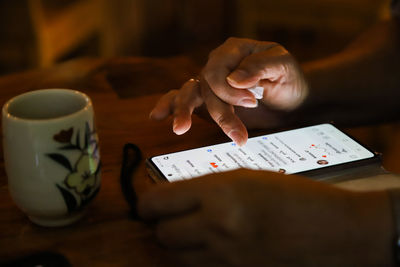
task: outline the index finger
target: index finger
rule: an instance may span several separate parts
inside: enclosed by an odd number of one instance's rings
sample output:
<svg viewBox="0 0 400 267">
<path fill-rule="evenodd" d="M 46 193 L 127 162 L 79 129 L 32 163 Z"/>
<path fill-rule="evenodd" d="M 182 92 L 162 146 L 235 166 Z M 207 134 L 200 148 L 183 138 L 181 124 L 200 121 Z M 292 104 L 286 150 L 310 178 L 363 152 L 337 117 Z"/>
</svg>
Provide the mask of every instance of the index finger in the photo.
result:
<svg viewBox="0 0 400 267">
<path fill-rule="evenodd" d="M 247 130 L 245 126 L 238 116 L 235 114 L 234 107 L 224 102 L 216 96 L 210 88 L 205 80 L 201 79 L 201 87 L 204 101 L 206 105 L 207 109 L 209 113 L 212 118 L 224 132 L 224 133 L 240 146 L 245 144 L 248 138 L 248 134 Z"/>
</svg>

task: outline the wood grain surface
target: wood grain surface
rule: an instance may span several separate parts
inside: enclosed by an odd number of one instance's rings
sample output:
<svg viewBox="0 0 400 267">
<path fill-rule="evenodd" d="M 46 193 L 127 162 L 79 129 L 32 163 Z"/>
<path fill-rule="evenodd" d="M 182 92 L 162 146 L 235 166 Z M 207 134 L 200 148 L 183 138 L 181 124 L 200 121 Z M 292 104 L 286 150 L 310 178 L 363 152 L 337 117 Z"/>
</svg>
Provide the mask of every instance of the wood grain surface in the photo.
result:
<svg viewBox="0 0 400 267">
<path fill-rule="evenodd" d="M 176 136 L 172 131 L 171 121 L 153 122 L 148 119 L 148 114 L 162 92 L 175 88 L 198 72 L 199 68 L 184 58 L 155 59 L 131 58 L 104 60 L 87 58 L 64 63 L 55 67 L 10 75 L 0 78 L 0 104 L 3 105 L 10 97 L 32 90 L 46 88 L 69 88 L 83 91 L 91 97 L 94 105 L 100 142 L 102 164 L 102 184 L 100 192 L 88 209 L 84 218 L 72 225 L 60 228 L 45 228 L 32 224 L 13 202 L 8 191 L 2 153 L 0 157 L 0 261 L 16 258 L 40 251 L 52 251 L 60 253 L 66 257 L 73 266 L 176 266 L 173 257 L 173 252 L 165 252 L 156 242 L 151 228 L 139 222 L 130 220 L 129 209 L 122 195 L 119 182 L 123 145 L 128 142 L 137 144 L 141 149 L 145 157 L 219 142 L 228 140 L 214 123 L 195 117 L 192 131 L 182 136 Z M 388 151 L 389 158 L 385 159 L 389 168 L 396 170 L 397 162 L 396 154 L 400 155 L 399 145 L 388 141 L 398 136 L 398 125 L 392 124 L 351 129 L 352 134 L 369 144 Z M 139 193 L 153 185 L 146 173 L 143 161 L 134 177 L 135 187 Z"/>
</svg>

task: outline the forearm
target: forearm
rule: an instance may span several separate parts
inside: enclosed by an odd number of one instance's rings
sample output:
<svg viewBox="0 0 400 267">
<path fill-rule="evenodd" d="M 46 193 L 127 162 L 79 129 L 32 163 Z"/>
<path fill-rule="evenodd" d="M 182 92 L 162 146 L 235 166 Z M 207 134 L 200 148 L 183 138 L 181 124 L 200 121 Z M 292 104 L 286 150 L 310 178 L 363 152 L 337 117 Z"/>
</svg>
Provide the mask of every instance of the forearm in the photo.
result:
<svg viewBox="0 0 400 267">
<path fill-rule="evenodd" d="M 306 63 L 302 65 L 310 90 L 308 97 L 301 108 L 305 120 L 333 120 L 339 123 L 349 124 L 376 121 L 383 119 L 392 119 L 399 115 L 400 107 L 397 102 L 400 98 L 400 68 L 399 31 L 397 22 L 393 20 L 380 23 L 362 35 L 341 52 L 332 56 L 319 60 Z M 307 116 L 312 113 L 312 118 Z"/>
</svg>

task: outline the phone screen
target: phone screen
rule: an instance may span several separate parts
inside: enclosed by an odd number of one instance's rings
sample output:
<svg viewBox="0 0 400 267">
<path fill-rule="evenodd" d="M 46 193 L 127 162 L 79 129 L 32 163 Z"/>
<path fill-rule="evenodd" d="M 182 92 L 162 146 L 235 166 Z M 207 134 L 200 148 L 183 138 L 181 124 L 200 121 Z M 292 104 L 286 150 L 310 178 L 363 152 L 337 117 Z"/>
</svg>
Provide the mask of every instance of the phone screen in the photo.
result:
<svg viewBox="0 0 400 267">
<path fill-rule="evenodd" d="M 258 170 L 266 170 L 289 174 L 298 173 L 375 157 L 375 154 L 332 125 L 327 123 L 308 127 L 249 138 L 245 146 L 240 147 L 233 142 L 219 144 L 152 157 L 150 161 L 166 179 L 170 182 L 197 177 L 207 174 L 227 171 L 242 168 Z"/>
</svg>

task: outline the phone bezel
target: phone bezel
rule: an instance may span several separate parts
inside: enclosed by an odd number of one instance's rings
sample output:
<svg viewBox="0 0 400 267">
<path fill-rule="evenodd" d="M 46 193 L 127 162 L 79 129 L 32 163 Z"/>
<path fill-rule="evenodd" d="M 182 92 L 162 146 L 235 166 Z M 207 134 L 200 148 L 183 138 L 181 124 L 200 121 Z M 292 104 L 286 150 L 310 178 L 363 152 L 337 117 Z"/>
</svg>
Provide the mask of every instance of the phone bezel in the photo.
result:
<svg viewBox="0 0 400 267">
<path fill-rule="evenodd" d="M 354 168 L 361 167 L 373 164 L 381 164 L 381 154 L 373 150 L 346 132 L 340 129 L 331 123 L 322 123 L 320 124 L 312 125 L 290 129 L 287 130 L 293 130 L 325 124 L 329 124 L 331 125 L 361 146 L 373 154 L 374 156 L 370 158 L 356 160 L 339 164 L 326 166 L 319 168 L 296 173 L 292 174 L 306 176 L 313 179 L 318 180 L 324 180 L 326 175 L 325 174 L 332 174 L 347 170 Z M 159 154 L 161 155 L 152 156 L 146 159 L 146 166 L 149 176 L 156 182 L 170 182 L 152 160 L 155 157 L 160 156 L 165 154 Z M 184 149 L 186 150 L 175 151 L 170 153 L 175 153 L 185 151 L 191 149 Z M 288 131 L 286 130 L 282 131 L 275 132 L 273 133 L 278 133 Z M 200 147 L 196 147 L 193 149 L 202 148 Z M 252 137 L 258 137 L 257 135 Z M 209 146 L 207 145 L 201 147 Z"/>
</svg>

